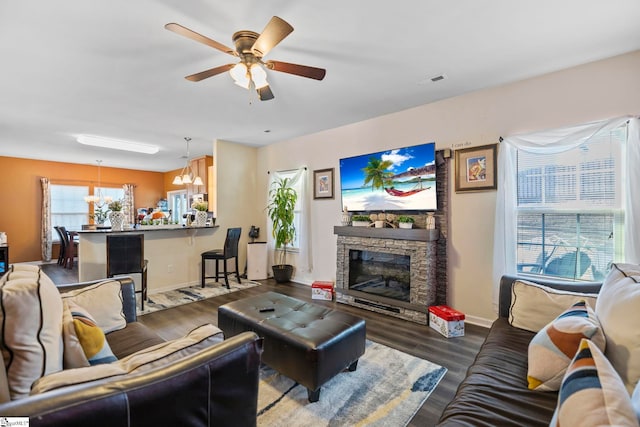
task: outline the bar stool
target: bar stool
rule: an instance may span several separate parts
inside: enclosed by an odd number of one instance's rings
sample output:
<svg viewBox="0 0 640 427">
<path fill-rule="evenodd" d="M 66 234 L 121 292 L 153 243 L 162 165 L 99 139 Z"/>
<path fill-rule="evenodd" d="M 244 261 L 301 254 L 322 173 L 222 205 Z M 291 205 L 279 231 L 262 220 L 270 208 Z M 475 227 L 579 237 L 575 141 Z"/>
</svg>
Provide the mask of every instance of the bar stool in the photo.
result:
<svg viewBox="0 0 640 427">
<path fill-rule="evenodd" d="M 202 259 L 201 264 L 201 284 L 204 289 L 205 285 L 205 278 L 215 278 L 216 280 L 221 277 L 224 277 L 227 289 L 230 289 L 228 278 L 228 274 L 236 273 L 237 283 L 241 283 L 238 264 L 238 245 L 241 233 L 241 227 L 236 228 L 229 228 L 227 231 L 227 235 L 225 241 L 224 248 L 207 251 L 201 254 Z M 206 260 L 216 260 L 215 272 L 215 276 L 205 276 L 205 264 Z M 235 271 L 233 272 L 228 272 L 227 267 L 227 260 L 231 258 L 235 258 Z M 220 276 L 219 267 L 219 262 L 223 261 L 223 272 Z"/>
<path fill-rule="evenodd" d="M 112 277 L 115 275 L 137 273 L 141 274 L 141 290 L 136 290 L 135 293 L 141 293 L 141 310 L 144 310 L 144 302 L 147 298 L 147 274 L 148 260 L 144 259 L 144 234 L 126 234 L 109 234 L 106 238 L 107 260 L 107 277 Z"/>
</svg>

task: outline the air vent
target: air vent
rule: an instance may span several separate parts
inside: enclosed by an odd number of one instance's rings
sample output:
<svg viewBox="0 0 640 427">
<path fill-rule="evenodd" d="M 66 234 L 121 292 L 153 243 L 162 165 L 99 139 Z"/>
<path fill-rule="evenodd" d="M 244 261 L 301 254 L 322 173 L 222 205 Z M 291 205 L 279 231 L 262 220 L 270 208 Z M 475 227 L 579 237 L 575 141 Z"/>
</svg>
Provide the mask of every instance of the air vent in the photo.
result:
<svg viewBox="0 0 640 427">
<path fill-rule="evenodd" d="M 430 78 L 430 80 L 433 82 L 437 82 L 446 79 L 446 75 L 445 74 L 441 74 Z"/>
</svg>

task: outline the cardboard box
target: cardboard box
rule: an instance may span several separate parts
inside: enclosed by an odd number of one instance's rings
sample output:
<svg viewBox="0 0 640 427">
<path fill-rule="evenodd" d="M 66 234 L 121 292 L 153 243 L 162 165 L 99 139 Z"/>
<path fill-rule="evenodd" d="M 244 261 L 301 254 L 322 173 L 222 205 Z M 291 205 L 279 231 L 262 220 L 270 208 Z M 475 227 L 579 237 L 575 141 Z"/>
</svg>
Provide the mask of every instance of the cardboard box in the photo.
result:
<svg viewBox="0 0 640 427">
<path fill-rule="evenodd" d="M 314 281 L 312 284 L 312 299 L 326 300 L 333 301 L 334 290 L 334 286 L 333 282 L 321 281 Z"/>
<path fill-rule="evenodd" d="M 465 316 L 464 314 L 445 305 L 439 306 L 429 306 L 429 324 L 431 328 L 439 332 L 447 338 L 464 336 L 464 322 Z"/>
</svg>

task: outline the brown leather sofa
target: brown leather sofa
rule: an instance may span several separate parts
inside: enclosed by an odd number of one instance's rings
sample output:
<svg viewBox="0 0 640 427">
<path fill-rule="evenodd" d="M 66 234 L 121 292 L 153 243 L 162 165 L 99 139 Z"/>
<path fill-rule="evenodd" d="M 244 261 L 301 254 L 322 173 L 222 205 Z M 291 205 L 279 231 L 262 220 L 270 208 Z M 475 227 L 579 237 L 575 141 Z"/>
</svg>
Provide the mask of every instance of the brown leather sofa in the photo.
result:
<svg viewBox="0 0 640 427">
<path fill-rule="evenodd" d="M 218 343 L 161 368 L 121 379 L 103 379 L 66 387 L 6 403 L 0 404 L 0 416 L 28 416 L 32 427 L 36 426 L 110 426 L 256 426 L 256 421 L 259 369 L 262 350 L 262 341 L 256 334 L 247 332 Z M 139 350 L 164 341 L 150 329 L 137 321 L 135 294 L 132 280 L 128 278 L 117 279 L 121 282 L 124 310 L 127 326 L 123 329 L 107 334 L 107 339 L 112 350 L 119 359 Z M 87 284 L 61 287 L 61 292 Z"/>
<path fill-rule="evenodd" d="M 499 306 L 499 318 L 495 320 L 473 364 L 469 367 L 466 377 L 460 385 L 454 398 L 445 409 L 437 426 L 471 426 L 475 427 L 512 426 L 548 426 L 550 422 L 557 403 L 557 392 L 531 391 L 527 387 L 528 346 L 535 333 L 510 326 L 508 319 L 512 295 L 511 288 L 517 277 L 503 276 L 500 283 Z M 586 283 L 525 279 L 556 289 L 588 293 L 598 293 L 601 284 L 593 282 Z"/>
</svg>

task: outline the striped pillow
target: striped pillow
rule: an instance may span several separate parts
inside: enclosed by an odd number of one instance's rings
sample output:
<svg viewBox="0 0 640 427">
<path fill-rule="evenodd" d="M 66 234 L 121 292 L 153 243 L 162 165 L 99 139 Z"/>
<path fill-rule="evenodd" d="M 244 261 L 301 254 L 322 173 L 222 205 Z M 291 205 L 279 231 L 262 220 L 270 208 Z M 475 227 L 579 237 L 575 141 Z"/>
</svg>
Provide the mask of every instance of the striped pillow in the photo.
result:
<svg viewBox="0 0 640 427">
<path fill-rule="evenodd" d="M 559 394 L 558 403 L 553 417 L 550 426 L 639 426 L 629 395 L 620 377 L 598 347 L 588 339 L 582 339 L 577 352 L 570 365 L 563 380 Z"/>
<path fill-rule="evenodd" d="M 528 372 L 527 376 L 529 389 L 543 391 L 557 391 L 561 385 L 562 379 L 583 337 L 591 340 L 602 350 L 605 346 L 605 337 L 594 311 L 584 300 L 575 303 L 537 333 L 531 341 L 528 350 Z"/>
<path fill-rule="evenodd" d="M 62 303 L 59 292 L 51 280 L 39 268 L 32 266 L 21 268 L 14 267 L 6 275 L 5 281 L 0 281 L 0 346 L 6 370 L 10 396 L 13 401 L 28 396 L 32 384 L 39 378 L 45 375 L 62 370 L 63 366 L 62 321 Z"/>
</svg>

